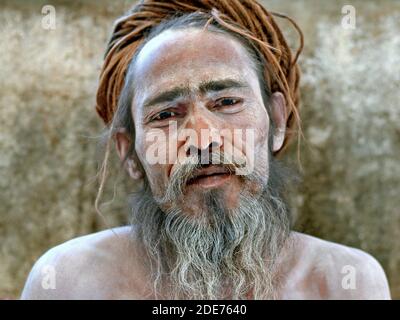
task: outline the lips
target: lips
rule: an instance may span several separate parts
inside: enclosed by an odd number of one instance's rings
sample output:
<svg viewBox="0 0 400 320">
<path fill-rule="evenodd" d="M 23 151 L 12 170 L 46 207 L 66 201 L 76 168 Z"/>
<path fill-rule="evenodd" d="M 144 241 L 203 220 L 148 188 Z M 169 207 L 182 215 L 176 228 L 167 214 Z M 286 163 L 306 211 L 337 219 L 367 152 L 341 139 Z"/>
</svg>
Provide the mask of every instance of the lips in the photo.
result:
<svg viewBox="0 0 400 320">
<path fill-rule="evenodd" d="M 200 180 L 211 177 L 223 176 L 230 175 L 230 171 L 226 168 L 221 166 L 210 165 L 208 166 L 196 171 L 194 175 L 190 180 L 189 178 L 188 184 L 193 184 L 200 181 Z"/>
</svg>

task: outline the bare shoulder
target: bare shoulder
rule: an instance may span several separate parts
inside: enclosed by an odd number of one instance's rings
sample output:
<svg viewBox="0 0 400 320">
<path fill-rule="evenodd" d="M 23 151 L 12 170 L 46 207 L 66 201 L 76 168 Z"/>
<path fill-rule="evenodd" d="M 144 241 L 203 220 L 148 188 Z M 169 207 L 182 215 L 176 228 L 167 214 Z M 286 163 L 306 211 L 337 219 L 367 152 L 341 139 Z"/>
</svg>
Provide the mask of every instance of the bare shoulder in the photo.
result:
<svg viewBox="0 0 400 320">
<path fill-rule="evenodd" d="M 304 257 L 309 257 L 308 261 L 306 265 L 308 281 L 314 284 L 318 289 L 320 296 L 327 299 L 390 299 L 390 293 L 387 279 L 384 271 L 379 262 L 371 255 L 359 249 L 324 240 L 311 236 L 299 233 L 294 233 L 295 242 L 300 254 Z"/>
<path fill-rule="evenodd" d="M 73 239 L 54 247 L 41 256 L 34 265 L 29 275 L 20 299 L 105 299 L 109 293 L 115 291 L 115 287 L 119 285 L 115 280 L 122 277 L 113 277 L 113 274 L 123 273 L 132 251 L 130 239 L 131 227 L 119 227 L 98 232 Z"/>
</svg>

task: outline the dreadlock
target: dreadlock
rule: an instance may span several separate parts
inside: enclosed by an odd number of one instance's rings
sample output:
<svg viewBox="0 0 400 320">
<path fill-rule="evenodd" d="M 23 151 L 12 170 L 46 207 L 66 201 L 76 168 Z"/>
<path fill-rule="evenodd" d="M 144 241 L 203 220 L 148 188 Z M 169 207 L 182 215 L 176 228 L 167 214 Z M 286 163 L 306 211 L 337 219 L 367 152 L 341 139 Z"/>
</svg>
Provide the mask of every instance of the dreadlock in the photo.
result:
<svg viewBox="0 0 400 320">
<path fill-rule="evenodd" d="M 202 13 L 210 17 L 205 27 L 213 20 L 222 28 L 244 39 L 252 44 L 265 63 L 262 70 L 263 82 L 267 87 L 269 92 L 282 92 L 285 97 L 287 105 L 287 124 L 285 140 L 281 149 L 275 153 L 276 156 L 283 152 L 287 147 L 296 131 L 300 142 L 301 131 L 300 127 L 299 104 L 300 100 L 299 89 L 300 72 L 297 61 L 303 47 L 303 35 L 299 27 L 291 18 L 279 13 L 268 11 L 255 0 L 161 0 L 157 1 L 147 0 L 140 0 L 129 12 L 116 21 L 106 51 L 97 93 L 96 110 L 107 126 L 111 127 L 109 131 L 110 135 L 106 147 L 106 154 L 100 172 L 100 186 L 95 205 L 98 212 L 98 202 L 103 190 L 107 172 L 106 168 L 110 150 L 111 133 L 113 132 L 113 121 L 126 80 L 128 68 L 133 58 L 143 46 L 149 34 L 153 30 L 165 21 L 177 16 L 194 13 Z M 275 17 L 287 19 L 294 27 L 300 36 L 300 44 L 298 50 L 293 54 L 274 18 Z"/>
</svg>

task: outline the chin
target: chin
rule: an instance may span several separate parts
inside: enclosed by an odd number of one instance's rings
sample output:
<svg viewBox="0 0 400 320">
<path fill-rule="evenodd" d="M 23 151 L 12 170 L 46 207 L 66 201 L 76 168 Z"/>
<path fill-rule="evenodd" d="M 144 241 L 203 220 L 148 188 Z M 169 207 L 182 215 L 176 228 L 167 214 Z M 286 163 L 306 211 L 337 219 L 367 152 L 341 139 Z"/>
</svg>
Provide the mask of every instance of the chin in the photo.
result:
<svg viewBox="0 0 400 320">
<path fill-rule="evenodd" d="M 210 210 L 210 206 L 211 198 L 220 203 L 224 208 L 229 210 L 236 209 L 239 205 L 240 194 L 243 189 L 243 183 L 236 176 L 232 176 L 226 182 L 217 186 L 209 187 L 205 187 L 197 185 L 189 186 L 186 190 L 184 197 L 177 205 L 182 211 L 190 216 L 198 216 L 203 214 Z"/>
</svg>

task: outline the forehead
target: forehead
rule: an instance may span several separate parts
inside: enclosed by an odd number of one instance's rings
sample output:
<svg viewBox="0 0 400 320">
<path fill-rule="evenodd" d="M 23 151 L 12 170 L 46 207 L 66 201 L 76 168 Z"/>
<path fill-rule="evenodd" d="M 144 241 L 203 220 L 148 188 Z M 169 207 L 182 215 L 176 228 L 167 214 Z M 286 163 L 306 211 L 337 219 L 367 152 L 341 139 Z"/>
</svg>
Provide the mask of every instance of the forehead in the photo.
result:
<svg viewBox="0 0 400 320">
<path fill-rule="evenodd" d="M 136 91 L 139 100 L 162 89 L 167 90 L 178 85 L 184 86 L 195 87 L 203 81 L 228 78 L 240 80 L 248 83 L 254 81 L 256 77 L 248 53 L 239 41 L 227 35 L 196 29 L 188 29 L 184 30 L 166 30 L 148 42 L 142 49 L 137 58 L 135 68 L 135 79 L 141 79 L 135 83 Z"/>
</svg>

